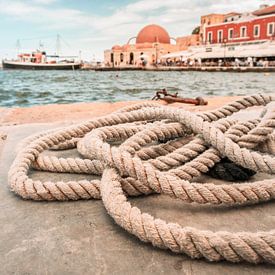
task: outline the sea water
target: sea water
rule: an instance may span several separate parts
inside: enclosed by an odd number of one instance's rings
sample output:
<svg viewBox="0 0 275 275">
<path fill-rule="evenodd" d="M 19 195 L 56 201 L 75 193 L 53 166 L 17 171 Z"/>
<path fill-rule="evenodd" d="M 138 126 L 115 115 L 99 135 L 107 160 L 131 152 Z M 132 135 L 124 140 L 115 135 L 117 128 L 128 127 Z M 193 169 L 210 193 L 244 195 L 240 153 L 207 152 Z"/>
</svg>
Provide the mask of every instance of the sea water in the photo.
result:
<svg viewBox="0 0 275 275">
<path fill-rule="evenodd" d="M 137 100 L 147 100 L 152 98 L 156 91 L 165 88 L 172 93 L 178 92 L 180 96 L 187 97 L 197 97 L 245 95 L 249 95 L 257 93 L 270 93 L 274 92 L 275 82 L 275 73 L 257 73 L 213 72 L 160 72 L 138 71 L 115 71 L 111 72 L 89 71 L 38 71 L 16 70 L 0 70 L 0 106 L 8 107 L 17 106 L 29 106 L 47 104 L 103 101 L 107 102 Z"/>
</svg>

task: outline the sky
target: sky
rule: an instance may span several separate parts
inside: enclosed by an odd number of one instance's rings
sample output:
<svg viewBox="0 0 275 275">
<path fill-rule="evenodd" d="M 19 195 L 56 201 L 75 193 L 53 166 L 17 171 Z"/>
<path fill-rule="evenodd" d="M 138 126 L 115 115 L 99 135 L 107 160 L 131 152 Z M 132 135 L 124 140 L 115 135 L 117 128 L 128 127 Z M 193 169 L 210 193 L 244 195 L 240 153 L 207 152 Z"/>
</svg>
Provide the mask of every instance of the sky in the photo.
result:
<svg viewBox="0 0 275 275">
<path fill-rule="evenodd" d="M 136 35 L 142 27 L 148 24 L 158 24 L 164 27 L 173 38 L 190 34 L 195 27 L 199 25 L 201 15 L 210 13 L 245 12 L 256 10 L 262 4 L 275 4 L 275 0 L 156 0 L 61 0 L 0 0 L 0 58 L 15 58 L 18 50 L 23 51 L 32 51 L 40 47 L 53 55 L 56 51 L 56 36 L 60 34 L 60 53 L 64 55 L 78 55 L 81 51 L 81 57 L 86 60 L 102 60 L 104 51 L 114 45 L 127 43 L 128 39 Z"/>
</svg>

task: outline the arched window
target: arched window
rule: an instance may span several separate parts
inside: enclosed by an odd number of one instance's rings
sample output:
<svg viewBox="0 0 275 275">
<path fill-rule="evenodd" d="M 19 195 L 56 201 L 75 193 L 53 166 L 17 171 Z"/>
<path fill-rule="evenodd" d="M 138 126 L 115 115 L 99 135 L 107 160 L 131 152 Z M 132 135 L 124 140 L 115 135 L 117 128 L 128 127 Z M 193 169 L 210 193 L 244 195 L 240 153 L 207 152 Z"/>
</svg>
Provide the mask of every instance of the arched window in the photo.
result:
<svg viewBox="0 0 275 275">
<path fill-rule="evenodd" d="M 132 51 L 130 54 L 130 60 L 129 61 L 130 65 L 133 65 L 134 63 L 134 54 Z"/>
</svg>

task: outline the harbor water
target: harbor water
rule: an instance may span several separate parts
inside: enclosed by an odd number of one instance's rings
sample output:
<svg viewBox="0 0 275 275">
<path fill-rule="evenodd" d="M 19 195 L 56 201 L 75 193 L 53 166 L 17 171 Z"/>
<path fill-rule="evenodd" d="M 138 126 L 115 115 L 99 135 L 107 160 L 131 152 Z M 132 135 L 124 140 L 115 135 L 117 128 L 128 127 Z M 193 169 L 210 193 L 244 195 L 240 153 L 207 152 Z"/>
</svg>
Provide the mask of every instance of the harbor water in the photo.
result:
<svg viewBox="0 0 275 275">
<path fill-rule="evenodd" d="M 36 71 L 14 70 L 0 70 L 0 106 L 6 107 L 39 105 L 84 102 L 106 102 L 140 100 L 148 100 L 154 95 L 155 91 L 160 89 L 165 88 L 171 93 L 178 92 L 180 96 L 184 97 L 250 95 L 256 93 L 270 93 L 274 92 L 275 82 L 275 73 L 263 73 L 195 72 L 159 72 L 137 71 L 105 72 L 83 71 Z"/>
</svg>

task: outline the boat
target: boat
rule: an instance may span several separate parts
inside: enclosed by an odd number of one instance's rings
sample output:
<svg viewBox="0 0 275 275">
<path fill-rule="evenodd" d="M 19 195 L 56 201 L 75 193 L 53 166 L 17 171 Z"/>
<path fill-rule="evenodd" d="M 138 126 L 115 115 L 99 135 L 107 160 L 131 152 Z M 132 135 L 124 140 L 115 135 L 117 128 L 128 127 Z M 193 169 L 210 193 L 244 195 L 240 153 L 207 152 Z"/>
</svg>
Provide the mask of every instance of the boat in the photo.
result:
<svg viewBox="0 0 275 275">
<path fill-rule="evenodd" d="M 76 70 L 81 68 L 82 63 L 71 58 L 75 57 L 67 56 L 47 55 L 45 51 L 41 51 L 37 50 L 37 51 L 30 53 L 24 53 L 18 54 L 18 60 L 3 60 L 2 63 L 3 69 L 18 69 L 39 70 Z"/>
</svg>

